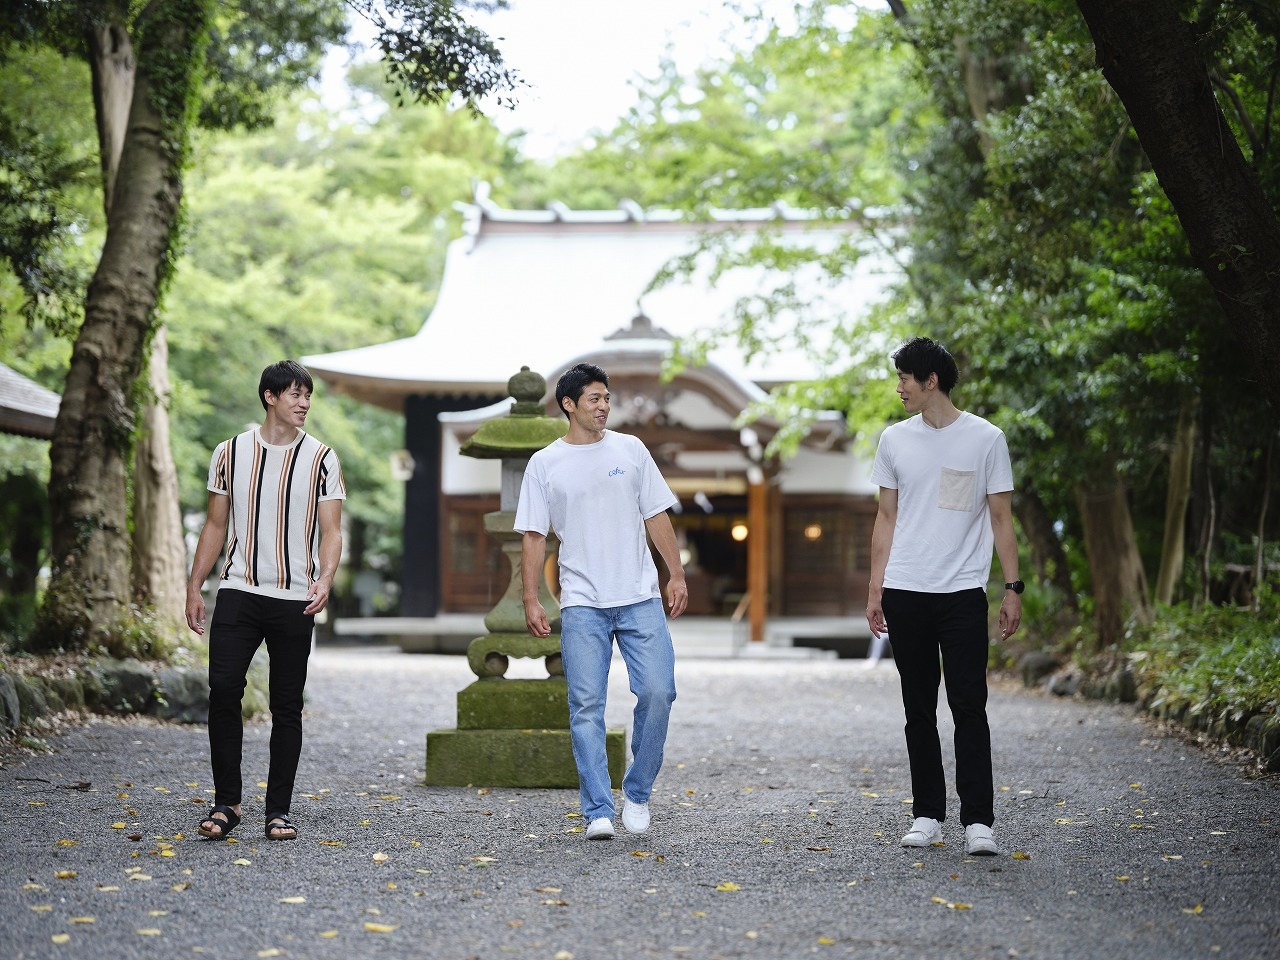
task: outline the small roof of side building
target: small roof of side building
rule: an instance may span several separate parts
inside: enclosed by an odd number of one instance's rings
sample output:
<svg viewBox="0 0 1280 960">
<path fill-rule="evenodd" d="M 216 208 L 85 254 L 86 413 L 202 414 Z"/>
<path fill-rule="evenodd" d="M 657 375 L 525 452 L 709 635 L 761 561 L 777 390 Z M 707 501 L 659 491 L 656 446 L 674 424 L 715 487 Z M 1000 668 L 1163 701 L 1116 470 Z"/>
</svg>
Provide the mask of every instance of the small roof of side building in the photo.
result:
<svg viewBox="0 0 1280 960">
<path fill-rule="evenodd" d="M 0 432 L 4 432 L 41 439 L 51 439 L 60 405 L 60 398 L 58 394 L 43 387 L 0 362 Z"/>
<path fill-rule="evenodd" d="M 899 272 L 890 257 L 871 248 L 845 277 L 835 284 L 810 265 L 782 274 L 759 267 L 738 267 L 713 276 L 709 254 L 701 254 L 695 274 L 649 289 L 656 275 L 676 258 L 689 255 L 713 231 L 741 245 L 760 227 L 774 229 L 783 240 L 829 249 L 861 234 L 857 223 L 823 221 L 807 213 L 784 207 L 714 212 L 707 221 L 690 221 L 679 211 L 646 211 L 626 201 L 616 210 L 572 210 L 554 202 L 545 210 L 508 210 L 489 202 L 487 185 L 480 184 L 474 203 L 458 205 L 465 215 L 465 236 L 450 244 L 436 306 L 415 337 L 345 351 L 303 357 L 301 361 L 339 391 L 387 409 L 402 410 L 406 395 L 503 395 L 509 378 L 524 365 L 548 377 L 565 368 L 567 359 L 610 355 L 620 346 L 608 339 L 640 314 L 675 337 L 687 336 L 728 320 L 737 304 L 765 296 L 784 281 L 794 285 L 791 310 L 797 327 L 813 316 L 859 315 L 880 299 Z M 733 380 L 759 389 L 823 374 L 810 354 L 796 342 L 747 362 L 735 346 L 715 350 L 708 359 Z"/>
</svg>

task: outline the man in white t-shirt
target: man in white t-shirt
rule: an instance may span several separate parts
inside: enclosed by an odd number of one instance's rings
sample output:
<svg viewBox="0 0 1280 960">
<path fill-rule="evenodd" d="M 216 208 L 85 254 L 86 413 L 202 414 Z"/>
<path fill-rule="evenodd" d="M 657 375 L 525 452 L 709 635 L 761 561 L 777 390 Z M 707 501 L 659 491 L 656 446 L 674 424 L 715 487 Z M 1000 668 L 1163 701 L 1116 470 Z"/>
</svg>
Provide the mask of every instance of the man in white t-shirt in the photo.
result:
<svg viewBox="0 0 1280 960">
<path fill-rule="evenodd" d="M 632 733 L 632 760 L 623 779 L 623 825 L 630 833 L 645 833 L 650 823 L 648 804 L 662 762 L 671 704 L 675 700 L 674 651 L 663 608 L 658 573 L 647 543 L 650 536 L 667 566 L 670 616 L 678 618 L 687 606 L 687 589 L 676 538 L 667 510 L 678 503 L 643 443 L 633 436 L 605 430 L 610 406 L 607 373 L 596 365 L 582 362 L 565 373 L 556 385 L 557 403 L 570 422 L 568 434 L 532 456 L 524 474 L 514 525 L 522 535 L 523 600 L 527 627 L 533 636 L 548 637 L 552 631 L 537 592 L 544 565 L 547 532 L 552 529 L 560 540 L 559 565 L 562 661 L 568 689 L 572 748 L 579 776 L 581 804 L 588 839 L 612 839 L 614 808 L 606 752 L 605 702 L 614 640 L 626 665 L 631 691 L 636 697 Z"/>
<path fill-rule="evenodd" d="M 1004 432 L 982 418 L 956 409 L 949 395 L 959 376 L 954 359 L 942 345 L 918 336 L 891 354 L 898 372 L 897 391 L 910 418 L 887 427 L 881 437 L 870 479 L 881 488 L 873 536 L 867 619 L 875 637 L 891 629 L 895 665 L 900 673 L 913 792 L 913 826 L 900 842 L 907 847 L 923 847 L 942 842 L 942 823 L 946 817 L 946 790 L 936 716 L 938 687 L 945 669 L 947 698 L 955 725 L 956 784 L 968 855 L 993 855 L 999 852 L 993 834 L 994 800 L 986 682 L 988 611 L 986 589 L 994 546 L 1006 580 L 998 621 L 1002 641 L 1020 626 L 1022 582 L 1018 578 L 1018 557 L 1011 510 L 1013 476 Z"/>
<path fill-rule="evenodd" d="M 241 822 L 243 734 L 241 704 L 249 664 L 264 639 L 270 656 L 269 693 L 272 727 L 265 804 L 265 837 L 269 840 L 295 840 L 298 832 L 288 817 L 301 750 L 303 697 L 315 615 L 326 606 L 341 556 L 341 508 L 346 492 L 337 453 L 302 430 L 311 405 L 312 377 L 302 365 L 288 359 L 268 366 L 260 376 L 259 397 L 266 412 L 263 424 L 217 445 L 210 462 L 207 518 L 196 547 L 187 592 L 186 616 L 189 629 L 204 635 L 205 606 L 200 588 L 226 544 L 226 558 L 219 572 L 218 596 L 209 630 L 209 741 L 215 792 L 213 807 L 197 829 L 204 837 L 222 840 Z"/>
</svg>

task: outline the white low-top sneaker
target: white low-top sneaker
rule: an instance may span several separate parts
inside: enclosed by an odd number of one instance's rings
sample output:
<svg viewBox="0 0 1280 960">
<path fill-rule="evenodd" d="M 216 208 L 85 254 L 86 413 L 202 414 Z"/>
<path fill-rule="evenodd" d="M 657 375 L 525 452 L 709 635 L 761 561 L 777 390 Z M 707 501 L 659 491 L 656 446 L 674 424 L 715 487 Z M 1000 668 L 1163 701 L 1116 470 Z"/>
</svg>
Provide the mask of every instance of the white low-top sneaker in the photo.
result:
<svg viewBox="0 0 1280 960">
<path fill-rule="evenodd" d="M 919 817 L 914 820 L 912 828 L 901 840 L 901 847 L 926 847 L 937 843 L 941 843 L 943 839 L 941 823 L 935 819 L 924 817 Z"/>
<path fill-rule="evenodd" d="M 643 834 L 648 830 L 650 823 L 650 815 L 648 803 L 637 803 L 625 798 L 621 820 L 624 827 L 631 834 Z"/>
<path fill-rule="evenodd" d="M 599 817 L 591 821 L 585 832 L 586 838 L 592 840 L 605 840 L 614 838 L 614 830 L 612 822 L 608 817 Z"/>
<path fill-rule="evenodd" d="M 965 831 L 966 840 L 965 849 L 966 854 L 972 856 L 991 856 L 999 854 L 999 849 L 994 838 L 992 828 L 984 824 L 977 823 L 966 826 Z"/>
</svg>

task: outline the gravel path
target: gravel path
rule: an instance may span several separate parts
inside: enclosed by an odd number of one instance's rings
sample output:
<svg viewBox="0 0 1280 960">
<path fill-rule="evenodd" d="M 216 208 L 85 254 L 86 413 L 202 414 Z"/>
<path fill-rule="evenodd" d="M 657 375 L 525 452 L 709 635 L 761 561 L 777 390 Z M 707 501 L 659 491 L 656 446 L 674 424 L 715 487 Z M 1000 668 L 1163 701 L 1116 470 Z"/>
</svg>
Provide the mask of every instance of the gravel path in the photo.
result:
<svg viewBox="0 0 1280 960">
<path fill-rule="evenodd" d="M 860 661 L 678 659 L 678 696 L 649 834 L 588 843 L 580 831 L 576 791 L 424 787 L 424 733 L 454 724 L 454 693 L 472 679 L 464 659 L 368 648 L 323 648 L 314 659 L 295 813 L 300 840 L 270 844 L 263 839 L 261 792 L 250 798 L 234 844 L 202 841 L 194 832 L 211 794 L 205 729 L 99 719 L 52 736 L 53 754 L 0 754 L 0 958 L 379 958 L 593 960 L 648 958 L 1114 958 L 1280 958 L 1280 781 L 1248 779 L 1241 767 L 1162 731 L 1127 707 L 1057 700 L 1002 685 L 991 696 L 1000 858 L 965 859 L 958 820 L 949 821 L 945 846 L 905 851 L 896 842 L 909 825 L 909 786 L 896 675 L 890 663 L 866 670 Z M 246 731 L 246 783 L 265 778 L 268 725 L 255 722 Z M 608 722 L 627 724 L 631 700 L 616 660 Z"/>
</svg>

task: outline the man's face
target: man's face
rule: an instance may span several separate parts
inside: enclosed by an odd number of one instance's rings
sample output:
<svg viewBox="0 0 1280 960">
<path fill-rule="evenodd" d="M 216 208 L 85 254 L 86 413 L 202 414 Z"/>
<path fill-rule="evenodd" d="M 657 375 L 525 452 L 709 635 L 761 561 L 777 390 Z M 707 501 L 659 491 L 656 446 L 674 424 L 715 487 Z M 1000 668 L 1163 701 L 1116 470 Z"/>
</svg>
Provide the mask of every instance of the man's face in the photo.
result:
<svg viewBox="0 0 1280 960">
<path fill-rule="evenodd" d="M 582 429 L 595 433 L 601 432 L 605 429 L 610 407 L 610 394 L 603 383 L 594 382 L 586 386 L 576 405 L 570 398 L 565 398 L 564 405 L 572 421 Z"/>
<path fill-rule="evenodd" d="M 275 418 L 284 423 L 300 428 L 304 425 L 309 408 L 311 395 L 309 390 L 294 382 L 279 395 L 274 395 L 267 391 L 268 406 L 274 411 Z"/>
<path fill-rule="evenodd" d="M 922 384 L 909 372 L 898 370 L 898 382 L 896 390 L 904 405 L 906 412 L 911 413 L 919 412 L 923 407 L 926 398 L 928 383 L 934 379 L 935 374 L 930 374 L 929 380 Z"/>
</svg>

